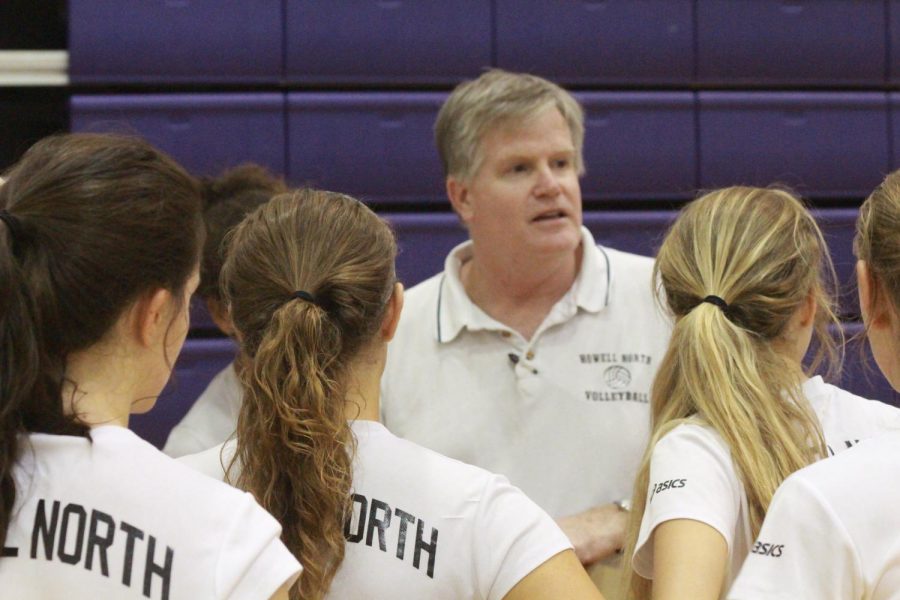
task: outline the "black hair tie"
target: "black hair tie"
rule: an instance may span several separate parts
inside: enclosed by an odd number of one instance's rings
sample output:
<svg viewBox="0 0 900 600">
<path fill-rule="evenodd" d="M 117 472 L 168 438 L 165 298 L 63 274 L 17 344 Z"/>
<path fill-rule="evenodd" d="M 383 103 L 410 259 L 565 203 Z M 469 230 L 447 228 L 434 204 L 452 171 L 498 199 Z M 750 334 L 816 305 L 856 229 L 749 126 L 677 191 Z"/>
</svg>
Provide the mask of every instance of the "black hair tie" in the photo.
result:
<svg viewBox="0 0 900 600">
<path fill-rule="evenodd" d="M 723 312 L 727 312 L 729 308 L 728 304 L 725 300 L 718 296 L 714 295 L 707 295 L 700 303 L 709 303 L 714 305 L 721 309 Z"/>
<path fill-rule="evenodd" d="M 316 305 L 321 307 L 321 306 L 315 297 L 310 293 L 306 291 L 302 290 L 297 290 L 291 294 L 291 299 L 300 299 L 305 301 Z"/>
</svg>

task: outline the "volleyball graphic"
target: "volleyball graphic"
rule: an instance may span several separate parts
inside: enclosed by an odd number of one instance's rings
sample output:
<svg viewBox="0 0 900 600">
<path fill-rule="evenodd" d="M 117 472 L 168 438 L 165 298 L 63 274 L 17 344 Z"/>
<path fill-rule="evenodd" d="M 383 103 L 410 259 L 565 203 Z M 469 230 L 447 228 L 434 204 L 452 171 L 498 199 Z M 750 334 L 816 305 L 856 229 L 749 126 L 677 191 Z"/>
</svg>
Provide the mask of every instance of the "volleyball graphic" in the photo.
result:
<svg viewBox="0 0 900 600">
<path fill-rule="evenodd" d="M 631 381 L 631 374 L 629 370 L 622 366 L 618 365 L 614 365 L 607 368 L 604 372 L 604 379 L 606 383 L 611 389 L 620 390 L 627 386 Z"/>
</svg>

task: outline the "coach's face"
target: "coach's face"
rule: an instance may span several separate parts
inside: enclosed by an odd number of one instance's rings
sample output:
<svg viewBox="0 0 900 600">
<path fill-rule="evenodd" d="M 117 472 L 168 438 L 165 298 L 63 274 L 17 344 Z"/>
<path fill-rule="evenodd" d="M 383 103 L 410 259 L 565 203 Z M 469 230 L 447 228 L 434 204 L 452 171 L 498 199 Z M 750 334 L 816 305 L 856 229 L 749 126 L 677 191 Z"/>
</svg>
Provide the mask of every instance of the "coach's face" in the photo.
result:
<svg viewBox="0 0 900 600">
<path fill-rule="evenodd" d="M 582 215 L 580 185 L 575 163 L 575 149 L 565 120 L 556 108 L 551 106 L 520 122 L 498 126 L 484 133 L 480 146 L 482 163 L 469 182 L 448 179 L 448 192 L 455 210 L 466 225 L 475 244 L 489 252 L 517 253 L 521 255 L 574 252 L 580 244 Z"/>
</svg>

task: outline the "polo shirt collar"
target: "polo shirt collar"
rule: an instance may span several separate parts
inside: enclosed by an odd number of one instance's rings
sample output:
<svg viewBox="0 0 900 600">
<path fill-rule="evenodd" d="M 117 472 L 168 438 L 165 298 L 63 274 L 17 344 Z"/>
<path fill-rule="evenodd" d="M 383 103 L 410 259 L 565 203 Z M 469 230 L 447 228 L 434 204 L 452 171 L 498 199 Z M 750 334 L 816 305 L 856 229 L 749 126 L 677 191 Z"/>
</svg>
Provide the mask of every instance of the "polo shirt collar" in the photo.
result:
<svg viewBox="0 0 900 600">
<path fill-rule="evenodd" d="M 438 292 L 435 337 L 440 344 L 454 340 L 464 328 L 471 330 L 499 330 L 505 328 L 470 301 L 460 278 L 461 265 L 472 257 L 472 243 L 470 239 L 452 249 L 446 258 Z M 587 312 L 596 313 L 606 307 L 609 301 L 612 276 L 608 252 L 596 244 L 590 231 L 582 225 L 582 264 L 573 286 L 559 302 L 574 302 L 576 307 Z"/>
</svg>

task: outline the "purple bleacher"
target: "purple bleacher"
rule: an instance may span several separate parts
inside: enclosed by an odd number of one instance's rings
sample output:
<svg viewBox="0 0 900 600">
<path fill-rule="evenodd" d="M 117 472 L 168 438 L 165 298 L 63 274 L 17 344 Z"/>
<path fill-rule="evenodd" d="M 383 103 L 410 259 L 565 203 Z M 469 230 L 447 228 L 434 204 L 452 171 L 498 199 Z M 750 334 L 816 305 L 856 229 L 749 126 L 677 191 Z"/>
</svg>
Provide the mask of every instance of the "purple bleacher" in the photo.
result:
<svg viewBox="0 0 900 600">
<path fill-rule="evenodd" d="M 451 84 L 468 77 L 477 77 L 481 70 L 491 65 L 491 0 L 469 0 L 450 2 L 439 0 L 418 0 L 414 2 L 395 0 L 345 0 L 329 3 L 326 9 L 320 2 L 296 1 L 286 2 L 286 78 L 290 82 L 387 85 L 404 84 Z"/>
<path fill-rule="evenodd" d="M 885 78 L 886 36 L 885 5 L 879 0 L 746 0 L 698 0 L 696 5 L 697 75 L 699 80 L 706 83 L 718 83 L 814 85 L 882 84 Z"/>
<path fill-rule="evenodd" d="M 597 243 L 615 249 L 641 255 L 654 257 L 669 227 L 677 216 L 677 211 L 638 211 L 634 212 L 616 211 L 592 211 L 584 213 L 584 224 L 592 233 Z"/>
<path fill-rule="evenodd" d="M 190 171 L 199 175 L 216 175 L 225 169 L 247 161 L 259 163 L 278 173 L 285 173 L 284 95 L 279 93 L 206 93 L 202 94 L 92 95 L 74 95 L 71 100 L 71 131 L 114 132 L 139 135 L 170 154 Z"/>
<path fill-rule="evenodd" d="M 288 98 L 288 177 L 292 183 L 313 186 L 351 194 L 362 199 L 375 199 L 383 201 L 445 201 L 443 174 L 433 140 L 432 128 L 438 111 L 447 94 L 440 93 L 289 93 Z"/>
<path fill-rule="evenodd" d="M 129 426 L 141 437 L 160 448 L 164 445 L 170 431 L 183 417 L 206 387 L 213 377 L 234 359 L 236 351 L 234 343 L 228 338 L 221 339 L 190 339 L 186 341 L 183 349 L 176 362 L 173 375 L 151 411 L 145 414 L 131 416 Z"/>
<path fill-rule="evenodd" d="M 468 234 L 461 224 L 455 213 L 418 214 L 386 213 L 381 216 L 390 222 L 397 238 L 398 254 L 396 262 L 398 279 L 408 288 L 443 270 L 444 260 L 451 249 L 468 238 Z"/>
<path fill-rule="evenodd" d="M 795 92 L 700 92 L 700 187 L 711 188 L 737 184 L 767 185 L 776 182 L 789 185 L 805 196 L 857 198 L 866 196 L 881 180 L 888 167 L 889 160 L 887 98 L 885 93 Z"/>
<path fill-rule="evenodd" d="M 624 199 L 659 199 L 691 197 L 696 189 L 697 159 L 694 96 L 688 92 L 576 93 L 585 108 L 585 131 L 584 154 L 586 173 L 582 181 L 582 194 L 587 199 L 611 198 Z"/>
<path fill-rule="evenodd" d="M 561 83 L 576 84 L 689 83 L 693 75 L 693 3 L 689 0 L 585 0 L 569 2 L 554 0 L 496 0 L 496 64 L 501 68 L 538 74 Z"/>
<path fill-rule="evenodd" d="M 892 153 L 890 165 L 890 170 L 897 169 L 900 165 L 900 93 L 892 91 L 889 95 L 889 102 L 891 118 L 890 136 Z M 896 10 L 900 13 L 900 5 Z"/>
<path fill-rule="evenodd" d="M 900 0 L 888 0 L 888 36 L 889 58 L 888 62 L 889 68 L 888 77 L 890 81 L 895 83 L 900 81 Z"/>
<path fill-rule="evenodd" d="M 822 231 L 830 252 L 839 283 L 840 311 L 843 315 L 858 317 L 859 313 L 855 274 L 856 259 L 853 253 L 853 242 L 858 208 L 842 208 L 840 209 L 815 209 L 813 213 Z"/>
<path fill-rule="evenodd" d="M 469 237 L 454 213 L 416 214 L 387 213 L 382 215 L 392 224 L 398 240 L 399 254 L 397 260 L 398 276 L 405 286 L 410 287 L 443 270 L 445 258 L 451 249 Z M 650 256 L 654 255 L 668 227 L 676 215 L 675 211 L 644 211 L 636 212 L 614 211 L 593 211 L 584 214 L 584 224 L 593 234 L 598 243 L 621 250 Z"/>
<path fill-rule="evenodd" d="M 879 370 L 872 357 L 867 342 L 860 337 L 863 327 L 861 323 L 855 322 L 843 323 L 844 334 L 848 342 L 845 348 L 844 364 L 840 380 L 837 385 L 857 395 L 874 400 L 879 400 L 900 407 L 900 396 L 891 387 Z"/>
<path fill-rule="evenodd" d="M 163 1 L 131 0 L 68 0 L 70 74 L 74 83 L 278 83 L 283 71 L 282 0 L 167 0 Z"/>
<path fill-rule="evenodd" d="M 196 294 L 191 298 L 190 309 L 190 329 L 194 332 L 219 332 L 218 328 L 213 321 L 207 309 L 205 301 Z"/>
</svg>

